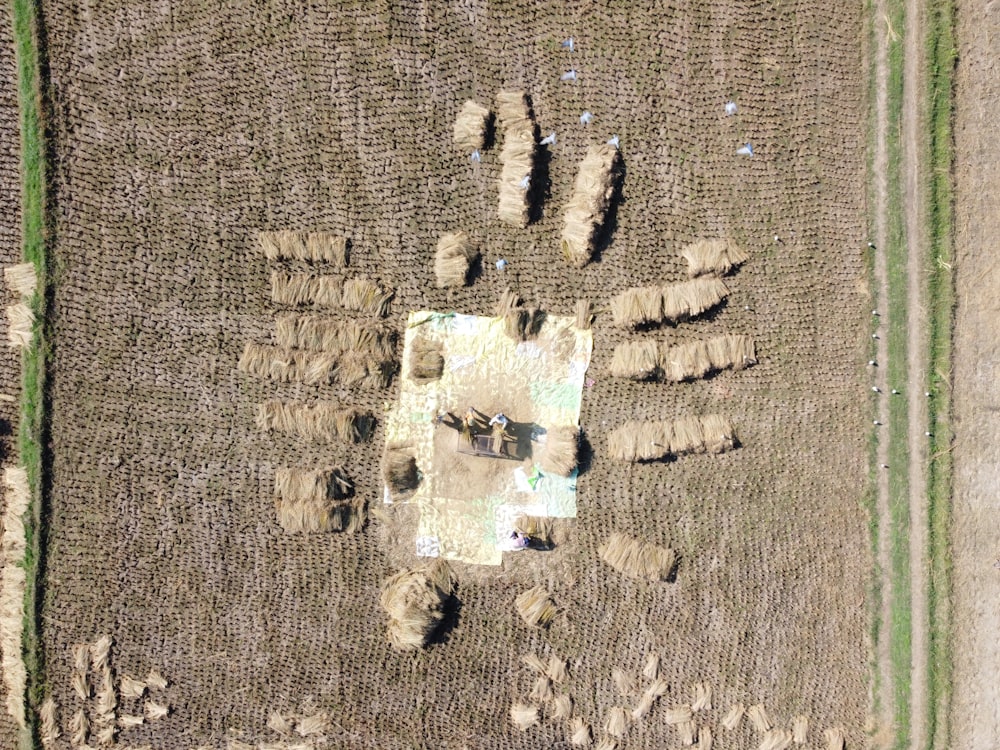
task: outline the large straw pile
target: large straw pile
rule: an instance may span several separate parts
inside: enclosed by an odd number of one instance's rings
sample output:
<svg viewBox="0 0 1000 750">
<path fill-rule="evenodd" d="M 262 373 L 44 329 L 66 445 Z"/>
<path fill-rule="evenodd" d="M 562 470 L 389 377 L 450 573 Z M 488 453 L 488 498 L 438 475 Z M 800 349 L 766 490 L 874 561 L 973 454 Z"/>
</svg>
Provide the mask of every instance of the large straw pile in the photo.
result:
<svg viewBox="0 0 1000 750">
<path fill-rule="evenodd" d="M 478 250 L 471 245 L 468 236 L 464 231 L 443 235 L 438 242 L 435 257 L 435 267 L 436 283 L 439 288 L 464 286 L 467 282 L 471 266 L 479 256 Z"/>
<path fill-rule="evenodd" d="M 6 467 L 3 478 L 5 507 L 3 518 L 3 529 L 0 538 L 0 561 L 2 565 L 0 572 L 0 666 L 6 694 L 6 710 L 21 728 L 25 726 L 25 706 L 24 702 L 27 676 L 22 656 L 22 636 L 24 617 L 24 596 L 26 576 L 23 564 L 26 546 L 25 529 L 22 519 L 28 508 L 30 494 L 26 469 L 22 467 Z"/>
<path fill-rule="evenodd" d="M 696 453 L 720 453 L 733 449 L 737 443 L 735 432 L 730 422 L 720 415 L 708 415 L 701 417 L 684 417 L 671 421 L 645 422 L 632 420 L 612 431 L 608 438 L 608 452 L 613 459 L 628 461 L 642 461 L 657 460 L 669 455 L 677 456 Z"/>
<path fill-rule="evenodd" d="M 537 336 L 545 320 L 545 313 L 536 307 L 524 307 L 521 298 L 508 288 L 501 296 L 496 308 L 497 317 L 503 318 L 505 334 L 516 341 L 526 341 Z"/>
<path fill-rule="evenodd" d="M 619 152 L 612 144 L 591 145 L 579 167 L 571 197 L 564 210 L 564 225 L 561 237 L 562 252 L 567 260 L 576 267 L 583 267 L 591 260 L 596 240 L 614 192 L 620 158 Z"/>
<path fill-rule="evenodd" d="M 363 325 L 354 320 L 343 320 L 321 315 L 311 314 L 282 313 L 276 316 L 276 342 L 280 347 L 305 349 L 335 353 L 363 353 L 377 359 L 389 360 L 395 356 L 396 332 L 381 330 L 370 325 Z"/>
<path fill-rule="evenodd" d="M 417 337 L 412 341 L 409 363 L 409 378 L 418 383 L 424 383 L 439 379 L 443 373 L 444 365 L 444 358 L 441 352 L 441 345 L 425 338 Z"/>
<path fill-rule="evenodd" d="M 691 278 L 707 274 L 713 274 L 724 275 L 734 268 L 749 260 L 749 255 L 735 244 L 732 240 L 722 239 L 706 239 L 694 242 L 683 249 L 680 254 L 688 263 L 688 274 Z"/>
<path fill-rule="evenodd" d="M 527 226 L 530 214 L 529 190 L 536 154 L 535 129 L 525 92 L 500 92 L 497 97 L 498 107 L 498 118 L 503 131 L 504 142 L 500 153 L 501 169 L 499 192 L 498 217 L 506 223 L 519 227 Z M 530 182 L 526 185 L 525 178 Z"/>
<path fill-rule="evenodd" d="M 578 460 L 579 428 L 575 426 L 556 426 L 549 429 L 545 436 L 545 442 L 537 458 L 540 468 L 545 472 L 565 477 L 569 477 L 577 467 Z"/>
<path fill-rule="evenodd" d="M 488 109 L 474 101 L 469 100 L 464 103 L 455 120 L 453 131 L 453 141 L 459 149 L 468 153 L 484 148 L 490 114 Z"/>
<path fill-rule="evenodd" d="M 11 347 L 24 348 L 29 347 L 32 337 L 32 329 L 34 322 L 34 314 L 30 306 L 22 301 L 6 307 L 8 330 L 8 342 Z"/>
<path fill-rule="evenodd" d="M 630 378 L 635 380 L 660 379 L 677 382 L 703 377 L 713 372 L 729 369 L 741 370 L 756 363 L 756 353 L 753 339 L 744 335 L 727 334 L 710 339 L 672 346 L 649 340 L 628 341 L 616 346 L 614 352 L 610 369 L 613 376 Z"/>
<path fill-rule="evenodd" d="M 344 279 L 338 276 L 318 275 L 310 273 L 288 273 L 278 270 L 273 270 L 270 277 L 272 301 L 278 304 L 293 306 L 313 305 L 318 307 L 343 308 L 347 310 L 383 317 L 388 314 L 390 302 L 394 294 L 393 289 L 384 290 L 376 283 L 364 277 Z"/>
<path fill-rule="evenodd" d="M 342 266 L 347 265 L 347 241 L 344 237 L 322 232 L 286 231 L 267 231 L 259 233 L 259 243 L 265 257 L 270 260 L 286 259 L 312 261 L 323 261 Z"/>
<path fill-rule="evenodd" d="M 33 295 L 37 285 L 37 277 L 34 264 L 30 263 L 23 263 L 4 268 L 4 276 L 6 284 L 23 299 L 28 299 Z"/>
<path fill-rule="evenodd" d="M 388 578 L 382 585 L 380 603 L 389 615 L 388 639 L 391 646 L 400 651 L 415 650 L 424 646 L 441 624 L 446 614 L 446 605 L 453 591 L 455 580 L 449 566 L 444 561 L 436 561 L 429 565 L 416 569 L 402 571 Z"/>
<path fill-rule="evenodd" d="M 600 558 L 613 568 L 632 578 L 660 581 L 666 580 L 673 574 L 677 561 L 675 553 L 670 548 L 663 548 L 620 533 L 613 533 L 607 542 L 599 550 Z"/>
<path fill-rule="evenodd" d="M 347 386 L 385 387 L 390 382 L 395 369 L 394 362 L 373 358 L 363 352 L 339 354 L 286 348 L 248 342 L 237 365 L 241 372 L 282 382 L 301 382 L 312 385 L 327 384 L 337 381 Z"/>
<path fill-rule="evenodd" d="M 269 401 L 259 405 L 256 422 L 259 429 L 266 432 L 278 432 L 301 437 L 309 440 L 333 442 L 342 440 L 358 443 L 370 438 L 374 421 L 372 415 L 355 408 L 343 408 L 335 402 L 320 401 L 313 404 L 294 402 Z"/>
<path fill-rule="evenodd" d="M 384 482 L 392 494 L 405 493 L 416 489 L 420 481 L 420 477 L 415 457 L 403 447 L 387 447 L 382 468 Z"/>
<path fill-rule="evenodd" d="M 537 586 L 517 596 L 515 600 L 515 606 L 522 620 L 531 627 L 544 627 L 551 623 L 557 611 L 548 591 L 543 587 Z"/>
<path fill-rule="evenodd" d="M 699 315 L 722 302 L 730 293 L 722 279 L 707 277 L 671 285 L 628 289 L 612 298 L 610 304 L 614 325 L 626 327 L 634 327 L 650 323 L 682 321 Z"/>
<path fill-rule="evenodd" d="M 280 468 L 275 471 L 274 490 L 279 523 L 285 531 L 293 533 L 303 532 L 356 531 L 363 522 L 357 503 L 353 502 L 353 486 L 341 469 L 307 470 Z"/>
</svg>

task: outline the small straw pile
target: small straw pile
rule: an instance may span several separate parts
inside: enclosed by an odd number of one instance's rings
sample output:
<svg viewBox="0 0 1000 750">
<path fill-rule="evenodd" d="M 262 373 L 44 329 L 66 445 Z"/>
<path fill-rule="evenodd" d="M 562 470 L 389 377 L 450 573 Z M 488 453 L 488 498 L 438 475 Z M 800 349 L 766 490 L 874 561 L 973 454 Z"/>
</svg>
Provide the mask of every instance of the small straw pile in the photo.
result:
<svg viewBox="0 0 1000 750">
<path fill-rule="evenodd" d="M 691 746 L 694 744 L 697 737 L 697 725 L 692 721 L 686 721 L 678 724 L 676 726 L 681 744 L 685 746 Z"/>
<path fill-rule="evenodd" d="M 587 299 L 578 299 L 574 307 L 575 321 L 575 326 L 581 330 L 586 330 L 591 328 L 594 318 L 591 302 Z"/>
<path fill-rule="evenodd" d="M 391 360 L 395 357 L 396 341 L 396 332 L 383 330 L 367 325 L 363 325 L 354 320 L 341 320 L 327 316 L 311 314 L 281 313 L 276 316 L 276 339 L 277 346 L 341 354 L 345 353 L 364 354 L 380 360 Z"/>
<path fill-rule="evenodd" d="M 632 420 L 613 430 L 608 437 L 608 453 L 614 459 L 633 462 L 657 460 L 669 455 L 677 456 L 702 453 L 721 453 L 735 448 L 737 444 L 734 428 L 728 420 L 719 415 L 708 415 L 700 417 L 682 417 L 672 421 L 646 422 Z"/>
<path fill-rule="evenodd" d="M 538 707 L 518 702 L 512 705 L 510 712 L 512 723 L 521 731 L 525 731 L 538 723 L 539 715 Z"/>
<path fill-rule="evenodd" d="M 743 264 L 749 260 L 749 255 L 739 247 L 732 240 L 722 239 L 703 239 L 686 246 L 681 252 L 681 256 L 688 262 L 688 275 L 692 278 L 708 274 L 725 275 L 733 268 Z"/>
<path fill-rule="evenodd" d="M 620 159 L 619 151 L 613 145 L 603 144 L 589 147 L 577 173 L 571 197 L 564 210 L 564 225 L 561 236 L 561 246 L 564 257 L 575 267 L 582 268 L 591 260 L 597 237 L 614 193 Z"/>
<path fill-rule="evenodd" d="M 453 129 L 453 140 L 457 147 L 464 152 L 469 153 L 484 147 L 490 114 L 489 110 L 485 107 L 472 100 L 467 100 L 463 105 L 456 118 Z"/>
<path fill-rule="evenodd" d="M 765 732 L 757 750 L 785 750 L 793 744 L 793 737 L 792 732 L 786 729 L 771 729 Z"/>
<path fill-rule="evenodd" d="M 766 732 L 772 728 L 771 722 L 764 708 L 763 704 L 756 704 L 747 710 L 747 716 L 756 731 L 761 733 Z"/>
<path fill-rule="evenodd" d="M 542 472 L 568 477 L 576 470 L 578 463 L 579 427 L 565 425 L 553 427 L 547 431 L 544 444 L 537 460 Z"/>
<path fill-rule="evenodd" d="M 272 301 L 278 304 L 292 306 L 300 306 L 309 304 L 321 307 L 341 307 L 343 278 L 336 276 L 320 276 L 310 273 L 289 273 L 279 270 L 272 270 L 270 278 L 271 296 Z"/>
<path fill-rule="evenodd" d="M 604 725 L 604 728 L 608 735 L 616 738 L 620 738 L 624 736 L 628 725 L 628 713 L 626 709 L 622 707 L 612 707 L 609 712 Z"/>
<path fill-rule="evenodd" d="M 663 548 L 617 532 L 612 534 L 607 543 L 598 550 L 603 561 L 623 574 L 633 578 L 660 581 L 668 579 L 674 571 L 677 560 L 675 553 L 670 548 Z"/>
<path fill-rule="evenodd" d="M 732 731 L 738 726 L 745 712 L 744 704 L 738 703 L 732 706 L 721 721 L 722 726 L 726 729 Z"/>
<path fill-rule="evenodd" d="M 695 317 L 716 306 L 728 297 L 729 291 L 723 280 L 713 277 L 707 277 L 669 285 L 628 289 L 612 298 L 610 304 L 614 324 L 623 327 L 634 327 L 650 323 L 659 323 L 663 321 L 676 322 Z"/>
<path fill-rule="evenodd" d="M 257 427 L 264 432 L 276 432 L 301 437 L 308 440 L 329 442 L 344 441 L 359 443 L 371 437 L 374 420 L 373 415 L 355 408 L 342 408 L 336 402 L 322 401 L 311 404 L 296 402 L 284 402 L 275 400 L 259 404 L 256 419 Z"/>
<path fill-rule="evenodd" d="M 536 307 L 523 307 L 521 298 L 508 288 L 501 296 L 496 308 L 496 315 L 503 319 L 505 334 L 516 341 L 526 341 L 537 336 L 545 320 L 545 313 Z"/>
<path fill-rule="evenodd" d="M 375 358 L 363 352 L 339 354 L 287 348 L 248 342 L 237 365 L 239 371 L 259 377 L 266 377 L 279 382 L 301 382 L 311 385 L 322 385 L 337 381 L 346 386 L 358 386 L 376 388 L 386 387 L 391 380 L 395 369 L 395 363 L 389 360 Z"/>
<path fill-rule="evenodd" d="M 755 343 L 750 336 L 726 334 L 705 340 L 701 340 L 675 346 L 670 346 L 646 339 L 625 342 L 615 347 L 610 369 L 613 377 L 624 377 L 636 380 L 663 379 L 673 383 L 704 377 L 710 373 L 728 369 L 741 370 L 756 363 Z"/>
<path fill-rule="evenodd" d="M 42 704 L 39 710 L 40 726 L 40 737 L 42 745 L 45 750 L 56 747 L 56 742 L 61 735 L 56 714 L 57 708 L 56 703 L 50 695 Z"/>
<path fill-rule="evenodd" d="M 19 302 L 6 307 L 6 311 L 8 326 L 8 342 L 11 347 L 26 348 L 30 345 L 32 336 L 32 328 L 35 320 L 33 311 L 29 305 L 23 302 Z"/>
<path fill-rule="evenodd" d="M 691 706 L 693 712 L 697 712 L 703 710 L 709 710 L 713 707 L 711 701 L 712 691 L 710 685 L 704 682 L 700 682 L 693 685 L 693 689 L 694 699 Z"/>
<path fill-rule="evenodd" d="M 590 744 L 591 740 L 591 733 L 590 728 L 583 718 L 578 716 L 571 719 L 568 729 L 568 733 L 570 736 L 570 743 L 575 746 L 585 746 Z"/>
<path fill-rule="evenodd" d="M 503 129 L 504 142 L 500 153 L 501 171 L 499 182 L 498 218 L 502 221 L 517 227 L 526 227 L 530 215 L 529 188 L 522 185 L 525 178 L 532 179 L 537 146 L 535 141 L 534 126 L 525 92 L 501 92 L 497 95 L 499 124 Z"/>
<path fill-rule="evenodd" d="M 516 608 L 523 621 L 530 627 L 546 627 L 555 616 L 557 610 L 548 592 L 544 587 L 537 586 L 517 596 L 515 600 Z"/>
<path fill-rule="evenodd" d="M 417 337 L 412 341 L 409 362 L 409 378 L 418 383 L 425 383 L 440 379 L 444 368 L 444 358 L 441 352 L 441 345 L 423 337 Z"/>
<path fill-rule="evenodd" d="M 710 726 L 704 725 L 698 728 L 698 740 L 696 746 L 697 750 L 711 750 L 713 741 L 713 738 Z"/>
<path fill-rule="evenodd" d="M 341 469 L 303 470 L 280 468 L 275 471 L 274 491 L 279 522 L 284 530 L 291 533 L 338 531 L 356 531 L 363 523 L 357 504 L 352 501 L 353 486 Z"/>
<path fill-rule="evenodd" d="M 394 289 L 384 290 L 375 282 L 363 277 L 346 279 L 343 286 L 342 306 L 347 310 L 383 317 L 388 316 L 390 302 L 394 295 Z"/>
<path fill-rule="evenodd" d="M 6 711 L 21 728 L 25 727 L 25 707 L 24 702 L 27 678 L 26 669 L 22 656 L 22 637 L 24 617 L 24 596 L 26 576 L 23 564 L 26 547 L 25 529 L 22 519 L 28 508 L 30 493 L 26 469 L 22 467 L 6 467 L 3 476 L 5 508 L 3 515 L 3 529 L 0 538 L 0 560 L 2 564 L 0 571 L 0 667 L 6 692 Z"/>
<path fill-rule="evenodd" d="M 270 260 L 286 259 L 319 262 L 327 262 L 342 266 L 347 265 L 347 241 L 344 237 L 322 232 L 285 231 L 267 231 L 259 233 L 259 245 L 265 257 Z"/>
<path fill-rule="evenodd" d="M 22 263 L 4 268 L 4 277 L 6 285 L 24 299 L 28 299 L 33 295 L 37 287 L 37 278 L 34 263 Z"/>
<path fill-rule="evenodd" d="M 842 729 L 838 728 L 829 728 L 824 731 L 824 737 L 826 744 L 826 750 L 844 750 L 845 746 L 845 737 Z"/>
<path fill-rule="evenodd" d="M 792 726 L 793 742 L 796 744 L 805 744 L 807 740 L 808 728 L 809 722 L 808 717 L 802 715 L 794 717 Z"/>
<path fill-rule="evenodd" d="M 471 266 L 479 256 L 479 251 L 470 244 L 468 235 L 464 232 L 457 232 L 444 235 L 438 241 L 435 257 L 435 271 L 437 288 L 460 287 L 466 285 Z"/>
<path fill-rule="evenodd" d="M 106 746 L 113 744 L 117 730 L 116 721 L 116 711 L 118 704 L 113 678 L 109 662 L 109 657 L 112 640 L 109 635 L 104 635 L 96 640 L 90 647 L 91 670 L 94 675 L 100 675 L 100 680 L 95 691 L 94 723 L 96 730 L 95 734 L 98 744 Z"/>
<path fill-rule="evenodd" d="M 446 604 L 454 589 L 454 578 L 448 565 L 442 561 L 436 561 L 430 565 L 415 569 L 402 571 L 388 578 L 382 585 L 380 603 L 389 615 L 388 639 L 391 646 L 400 651 L 415 650 L 423 647 L 444 619 Z"/>
<path fill-rule="evenodd" d="M 383 479 L 392 494 L 405 493 L 416 489 L 420 481 L 420 476 L 415 457 L 402 447 L 387 447 L 382 467 Z"/>
</svg>

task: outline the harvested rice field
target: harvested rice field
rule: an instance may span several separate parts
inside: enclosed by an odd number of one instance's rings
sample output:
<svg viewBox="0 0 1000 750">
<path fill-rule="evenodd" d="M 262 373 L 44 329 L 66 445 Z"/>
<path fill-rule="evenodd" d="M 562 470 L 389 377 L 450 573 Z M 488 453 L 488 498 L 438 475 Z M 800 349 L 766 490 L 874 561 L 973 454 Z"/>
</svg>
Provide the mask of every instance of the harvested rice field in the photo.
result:
<svg viewBox="0 0 1000 750">
<path fill-rule="evenodd" d="M 842 731 L 849 748 L 866 746 L 870 727 L 868 613 L 873 568 L 864 500 L 867 479 L 866 328 L 863 8 L 806 0 L 761 3 L 682 0 L 647 10 L 566 2 L 345 4 L 341 7 L 215 2 L 68 5 L 43 0 L 53 108 L 54 220 L 48 543 L 41 631 L 46 676 L 65 748 L 87 735 L 94 744 L 178 750 L 251 747 L 530 748 L 613 741 L 621 748 L 662 748 L 694 741 L 739 750 L 784 742 L 798 716 L 808 717 L 807 747 L 827 747 L 826 729 Z M 580 399 L 582 451 L 574 517 L 554 521 L 551 550 L 506 551 L 499 567 L 449 562 L 455 586 L 436 588 L 430 604 L 392 603 L 395 616 L 419 618 L 402 637 L 419 644 L 427 622 L 437 627 L 424 648 L 393 649 L 380 596 L 387 578 L 427 563 L 406 531 L 408 505 L 382 502 L 386 415 L 399 400 L 406 316 L 419 309 L 490 317 L 507 289 L 551 316 L 574 317 L 580 300 L 591 300 L 593 351 Z M 748 257 L 725 276 L 726 299 L 688 320 L 615 325 L 611 299 L 631 288 L 666 288 L 690 279 L 684 249 L 702 240 L 720 240 Z M 757 363 L 680 383 L 612 377 L 615 348 L 646 339 L 659 351 L 727 335 L 751 337 Z M 628 422 L 660 423 L 718 414 L 734 427 L 736 449 L 631 462 L 612 459 L 608 436 Z M 351 523 L 295 521 L 295 529 L 345 527 L 349 530 L 287 533 L 275 505 L 275 476 L 335 469 L 350 486 Z M 295 312 L 365 326 L 380 355 L 367 359 L 363 347 L 292 355 L 277 335 L 296 331 Z M 671 575 L 623 575 L 600 556 L 614 533 L 672 552 Z M 618 184 L 602 171 L 594 188 L 574 187 L 588 150 L 616 137 Z M 470 99 L 493 112 L 475 159 L 464 146 L 480 143 L 477 125 L 455 145 L 456 118 Z M 500 91 L 527 93 L 533 127 L 496 121 Z M 436 266 L 440 238 L 460 232 L 468 236 L 457 271 Z M 106 664 L 76 669 L 73 645 L 93 643 L 111 636 Z M 310 423 L 320 402 L 324 413 L 374 415 L 373 429 Z M 534 127 L 535 149 L 504 156 L 504 132 Z M 565 205 L 585 204 L 572 255 L 564 255 Z M 168 682 L 127 698 L 119 677 L 141 679 L 155 668 Z M 523 617 L 516 597 L 536 589 L 549 597 L 543 617 Z M 735 705 L 762 706 L 771 727 L 761 731 Z M 540 674 L 521 660 L 530 655 L 566 668 Z M 310 501 L 323 508 L 334 492 L 315 480 Z M 93 695 L 81 696 L 78 674 L 88 674 Z"/>
</svg>

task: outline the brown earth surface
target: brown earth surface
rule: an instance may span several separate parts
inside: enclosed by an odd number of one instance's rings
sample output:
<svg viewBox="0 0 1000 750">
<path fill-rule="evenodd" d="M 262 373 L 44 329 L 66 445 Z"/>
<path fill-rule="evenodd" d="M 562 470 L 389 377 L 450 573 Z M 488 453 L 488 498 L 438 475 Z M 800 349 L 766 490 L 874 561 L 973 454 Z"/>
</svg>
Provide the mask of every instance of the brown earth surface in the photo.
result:
<svg viewBox="0 0 1000 750">
<path fill-rule="evenodd" d="M 46 3 L 58 162 L 51 537 L 42 633 L 52 692 L 65 715 L 80 706 L 70 687 L 71 644 L 110 632 L 115 671 L 139 676 L 155 665 L 170 679 L 168 719 L 121 733 L 123 743 L 173 749 L 271 739 L 266 715 L 310 696 L 334 717 L 334 747 L 537 747 L 564 741 L 564 726 L 547 722 L 522 734 L 511 727 L 506 710 L 531 687 L 519 656 L 552 651 L 569 659 L 576 711 L 596 726 L 622 698 L 611 683 L 612 664 L 637 674 L 648 652 L 662 653 L 669 703 L 689 702 L 692 682 L 709 681 L 716 693 L 703 722 L 714 726 L 732 702 L 763 703 L 779 725 L 808 714 L 814 744 L 825 726 L 843 726 L 850 746 L 862 746 L 869 707 L 867 602 L 872 566 L 865 509 L 865 355 L 863 66 L 859 52 L 862 10 L 804 1 L 778 4 L 684 3 L 640 11 L 542 3 L 330 10 L 218 3 L 134 8 Z M 580 296 L 600 302 L 626 286 L 681 280 L 680 248 L 699 237 L 732 237 L 752 254 L 723 310 L 702 320 L 642 335 L 682 341 L 727 331 L 755 336 L 760 364 L 684 386 L 615 381 L 606 374 L 613 346 L 628 337 L 600 315 L 581 420 L 594 454 L 579 484 L 579 518 L 565 529 L 560 566 L 507 564 L 490 577 L 459 570 L 461 608 L 447 637 L 417 655 L 398 655 L 386 646 L 377 587 L 391 572 L 377 516 L 357 535 L 285 536 L 276 521 L 271 491 L 274 467 L 344 463 L 370 506 L 380 502 L 381 430 L 369 444 L 322 446 L 258 434 L 252 421 L 257 403 L 268 398 L 335 398 L 381 413 L 397 387 L 376 391 L 260 382 L 234 370 L 245 341 L 269 341 L 275 310 L 267 298 L 267 265 L 254 247 L 257 230 L 299 228 L 344 232 L 353 242 L 352 267 L 397 288 L 391 320 L 401 327 L 407 310 L 426 307 L 488 313 L 507 284 L 543 309 L 566 315 Z M 490 104 L 501 87 L 523 87 L 531 94 L 540 131 L 559 135 L 545 168 L 552 187 L 540 221 L 521 231 L 496 221 L 497 149 L 476 166 L 450 148 L 451 124 L 466 97 Z M 559 214 L 586 146 L 618 133 L 627 172 L 609 246 L 582 272 L 565 266 L 558 251 Z M 720 411 L 738 425 L 741 450 L 647 465 L 615 465 L 603 455 L 607 432 L 627 419 Z M 676 585 L 623 580 L 597 560 L 596 549 L 616 529 L 674 548 L 682 557 Z M 486 251 L 483 275 L 467 290 L 435 290 L 432 257 L 438 236 L 457 229 L 469 231 Z M 539 582 L 547 585 L 563 612 L 549 630 L 526 630 L 511 606 L 515 594 Z M 659 708 L 629 730 L 625 746 L 653 748 L 677 741 Z M 726 745 L 749 749 L 759 742 L 745 722 Z M 754 142 L 753 160 L 734 155 L 744 141 Z M 572 34 L 578 47 L 571 57 L 558 43 Z M 736 118 L 723 116 L 730 97 L 742 107 Z M 491 267 L 501 255 L 511 262 L 505 275 Z M 584 109 L 596 117 L 586 128 L 577 121 Z M 558 80 L 572 66 L 577 83 Z"/>
<path fill-rule="evenodd" d="M 996 52 L 1000 27 L 995 1 L 963 0 L 957 4 L 958 57 L 955 120 L 956 283 L 957 301 L 954 355 L 954 415 L 955 427 L 952 559 L 953 564 L 954 680 L 951 725 L 952 747 L 973 750 L 995 749 L 1000 732 L 1000 688 L 996 676 L 1000 655 L 1000 511 L 1000 432 L 997 428 L 997 413 L 1000 406 L 1000 341 L 998 337 L 1000 270 L 996 263 L 997 232 L 1000 227 L 1000 164 L 997 156 L 993 105 L 1000 97 Z"/>
</svg>

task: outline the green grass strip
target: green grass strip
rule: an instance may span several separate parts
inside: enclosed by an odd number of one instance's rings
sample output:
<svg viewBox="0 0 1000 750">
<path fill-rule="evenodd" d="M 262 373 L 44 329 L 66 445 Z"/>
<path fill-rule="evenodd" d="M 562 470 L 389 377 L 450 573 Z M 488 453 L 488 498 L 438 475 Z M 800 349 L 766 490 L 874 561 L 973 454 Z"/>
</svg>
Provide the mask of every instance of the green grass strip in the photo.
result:
<svg viewBox="0 0 1000 750">
<path fill-rule="evenodd" d="M 38 289 L 30 302 L 35 318 L 32 342 L 23 354 L 20 417 L 17 442 L 20 463 L 26 468 L 31 495 L 30 505 L 24 519 L 27 545 L 24 563 L 26 574 L 24 609 L 23 654 L 28 676 L 26 703 L 28 726 L 19 736 L 18 746 L 24 750 L 38 746 L 37 710 L 43 697 L 43 667 L 39 636 L 39 577 L 42 571 L 43 448 L 45 441 L 45 386 L 47 350 L 46 323 L 46 172 L 38 4 L 29 0 L 13 0 L 13 26 L 17 72 L 21 158 L 22 255 L 24 260 L 34 264 L 38 278 Z"/>
</svg>

